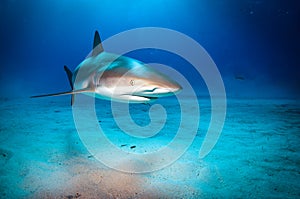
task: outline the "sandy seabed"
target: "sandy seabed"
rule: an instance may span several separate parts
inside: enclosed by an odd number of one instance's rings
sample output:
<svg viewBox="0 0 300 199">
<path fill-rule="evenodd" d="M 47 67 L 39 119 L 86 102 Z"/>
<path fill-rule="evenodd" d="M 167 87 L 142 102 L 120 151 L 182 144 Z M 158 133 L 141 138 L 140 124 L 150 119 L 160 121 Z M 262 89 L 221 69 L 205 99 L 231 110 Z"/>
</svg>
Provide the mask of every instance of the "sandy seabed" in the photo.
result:
<svg viewBox="0 0 300 199">
<path fill-rule="evenodd" d="M 82 143 L 76 130 L 68 97 L 59 98 L 29 99 L 1 99 L 0 142 L 0 198 L 225 198 L 300 198 L 300 104 L 295 100 L 261 100 L 229 99 L 225 126 L 217 144 L 210 154 L 203 159 L 199 158 L 198 153 L 210 119 L 210 112 L 209 101 L 205 99 L 199 99 L 201 118 L 198 133 L 193 143 L 182 157 L 174 163 L 164 169 L 144 174 L 125 173 L 114 170 L 97 161 L 88 151 Z M 167 109 L 170 121 L 160 133 L 152 138 L 146 139 L 133 139 L 121 132 L 113 122 L 109 102 L 97 100 L 97 113 L 100 125 L 106 130 L 108 138 L 117 146 L 126 151 L 139 152 L 155 150 L 172 140 L 175 135 L 178 121 L 178 101 L 167 98 L 163 101 Z M 139 124 L 144 126 L 147 122 L 149 105 L 133 105 L 132 117 Z"/>
</svg>

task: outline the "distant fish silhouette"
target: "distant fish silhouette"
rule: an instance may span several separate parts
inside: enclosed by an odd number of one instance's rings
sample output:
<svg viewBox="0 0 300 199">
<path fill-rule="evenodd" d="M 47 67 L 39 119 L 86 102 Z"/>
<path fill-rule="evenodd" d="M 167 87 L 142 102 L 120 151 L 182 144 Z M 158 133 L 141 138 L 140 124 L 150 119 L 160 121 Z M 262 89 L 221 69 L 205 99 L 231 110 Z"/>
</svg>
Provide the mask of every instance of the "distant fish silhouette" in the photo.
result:
<svg viewBox="0 0 300 199">
<path fill-rule="evenodd" d="M 245 78 L 244 77 L 240 75 L 236 75 L 235 78 L 237 80 L 245 80 Z"/>
<path fill-rule="evenodd" d="M 146 64 L 131 58 L 110 53 L 104 51 L 98 31 L 96 31 L 94 37 L 93 50 L 90 56 L 81 62 L 77 67 L 73 73 L 65 65 L 64 68 L 68 77 L 70 85 L 72 90 L 65 92 L 33 96 L 30 98 L 66 95 L 71 94 L 72 96 L 71 104 L 73 104 L 75 94 L 82 93 L 89 95 L 94 94 L 96 98 L 125 102 L 145 103 L 158 98 L 161 97 L 173 95 L 182 89 L 180 85 L 163 74 L 152 68 Z"/>
</svg>

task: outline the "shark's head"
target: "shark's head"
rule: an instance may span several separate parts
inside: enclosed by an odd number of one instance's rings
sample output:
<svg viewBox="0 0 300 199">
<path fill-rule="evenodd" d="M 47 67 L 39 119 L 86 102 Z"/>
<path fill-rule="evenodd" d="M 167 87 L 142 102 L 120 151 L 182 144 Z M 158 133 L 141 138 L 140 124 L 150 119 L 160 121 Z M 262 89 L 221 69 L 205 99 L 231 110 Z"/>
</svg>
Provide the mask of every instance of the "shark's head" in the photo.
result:
<svg viewBox="0 0 300 199">
<path fill-rule="evenodd" d="M 110 98 L 116 101 L 126 101 L 138 103 L 145 102 L 149 102 L 161 97 L 170 96 L 175 94 L 181 91 L 182 87 L 176 82 L 153 68 L 147 65 L 133 59 L 126 57 L 126 60 L 122 60 L 123 64 L 117 63 L 118 67 L 113 67 L 104 71 L 99 80 L 99 85 L 97 89 L 98 93 L 103 96 Z"/>
<path fill-rule="evenodd" d="M 127 91 L 128 93 L 123 92 L 123 95 L 126 95 L 130 101 L 149 101 L 157 99 L 157 98 L 169 96 L 173 95 L 179 92 L 182 88 L 179 84 L 163 75 L 158 73 L 157 72 L 155 77 L 145 78 L 144 77 L 132 76 L 124 77 L 124 81 L 128 83 L 129 83 L 126 90 L 123 86 L 124 91 Z"/>
</svg>

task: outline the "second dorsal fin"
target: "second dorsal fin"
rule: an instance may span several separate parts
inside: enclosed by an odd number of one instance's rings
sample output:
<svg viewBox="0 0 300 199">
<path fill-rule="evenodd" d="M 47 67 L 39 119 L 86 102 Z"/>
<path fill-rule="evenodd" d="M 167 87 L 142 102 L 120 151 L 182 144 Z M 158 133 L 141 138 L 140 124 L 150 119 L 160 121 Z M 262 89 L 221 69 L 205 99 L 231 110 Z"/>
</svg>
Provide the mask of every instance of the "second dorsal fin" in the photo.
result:
<svg viewBox="0 0 300 199">
<path fill-rule="evenodd" d="M 92 56 L 96 56 L 104 51 L 103 46 L 102 46 L 100 37 L 98 31 L 95 31 L 93 46 Z"/>
</svg>

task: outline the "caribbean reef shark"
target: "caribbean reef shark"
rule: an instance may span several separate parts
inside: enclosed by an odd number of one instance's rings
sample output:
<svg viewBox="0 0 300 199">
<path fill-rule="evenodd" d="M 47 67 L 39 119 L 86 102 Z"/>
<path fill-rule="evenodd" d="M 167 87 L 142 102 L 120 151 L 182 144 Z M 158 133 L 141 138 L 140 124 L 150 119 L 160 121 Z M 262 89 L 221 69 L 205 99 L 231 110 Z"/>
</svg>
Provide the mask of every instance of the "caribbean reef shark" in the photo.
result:
<svg viewBox="0 0 300 199">
<path fill-rule="evenodd" d="M 64 68 L 68 77 L 71 88 L 71 90 L 69 91 L 57 93 L 31 96 L 31 98 L 51 96 L 72 95 L 72 99 L 71 104 L 74 104 L 75 94 L 81 93 L 94 96 L 97 98 L 122 102 L 139 103 L 147 103 L 161 97 L 173 95 L 179 92 L 182 88 L 178 83 L 146 64 L 131 58 L 110 53 L 104 51 L 98 31 L 96 31 L 94 36 L 93 49 L 89 57 L 82 61 L 73 72 L 65 65 Z"/>
</svg>

